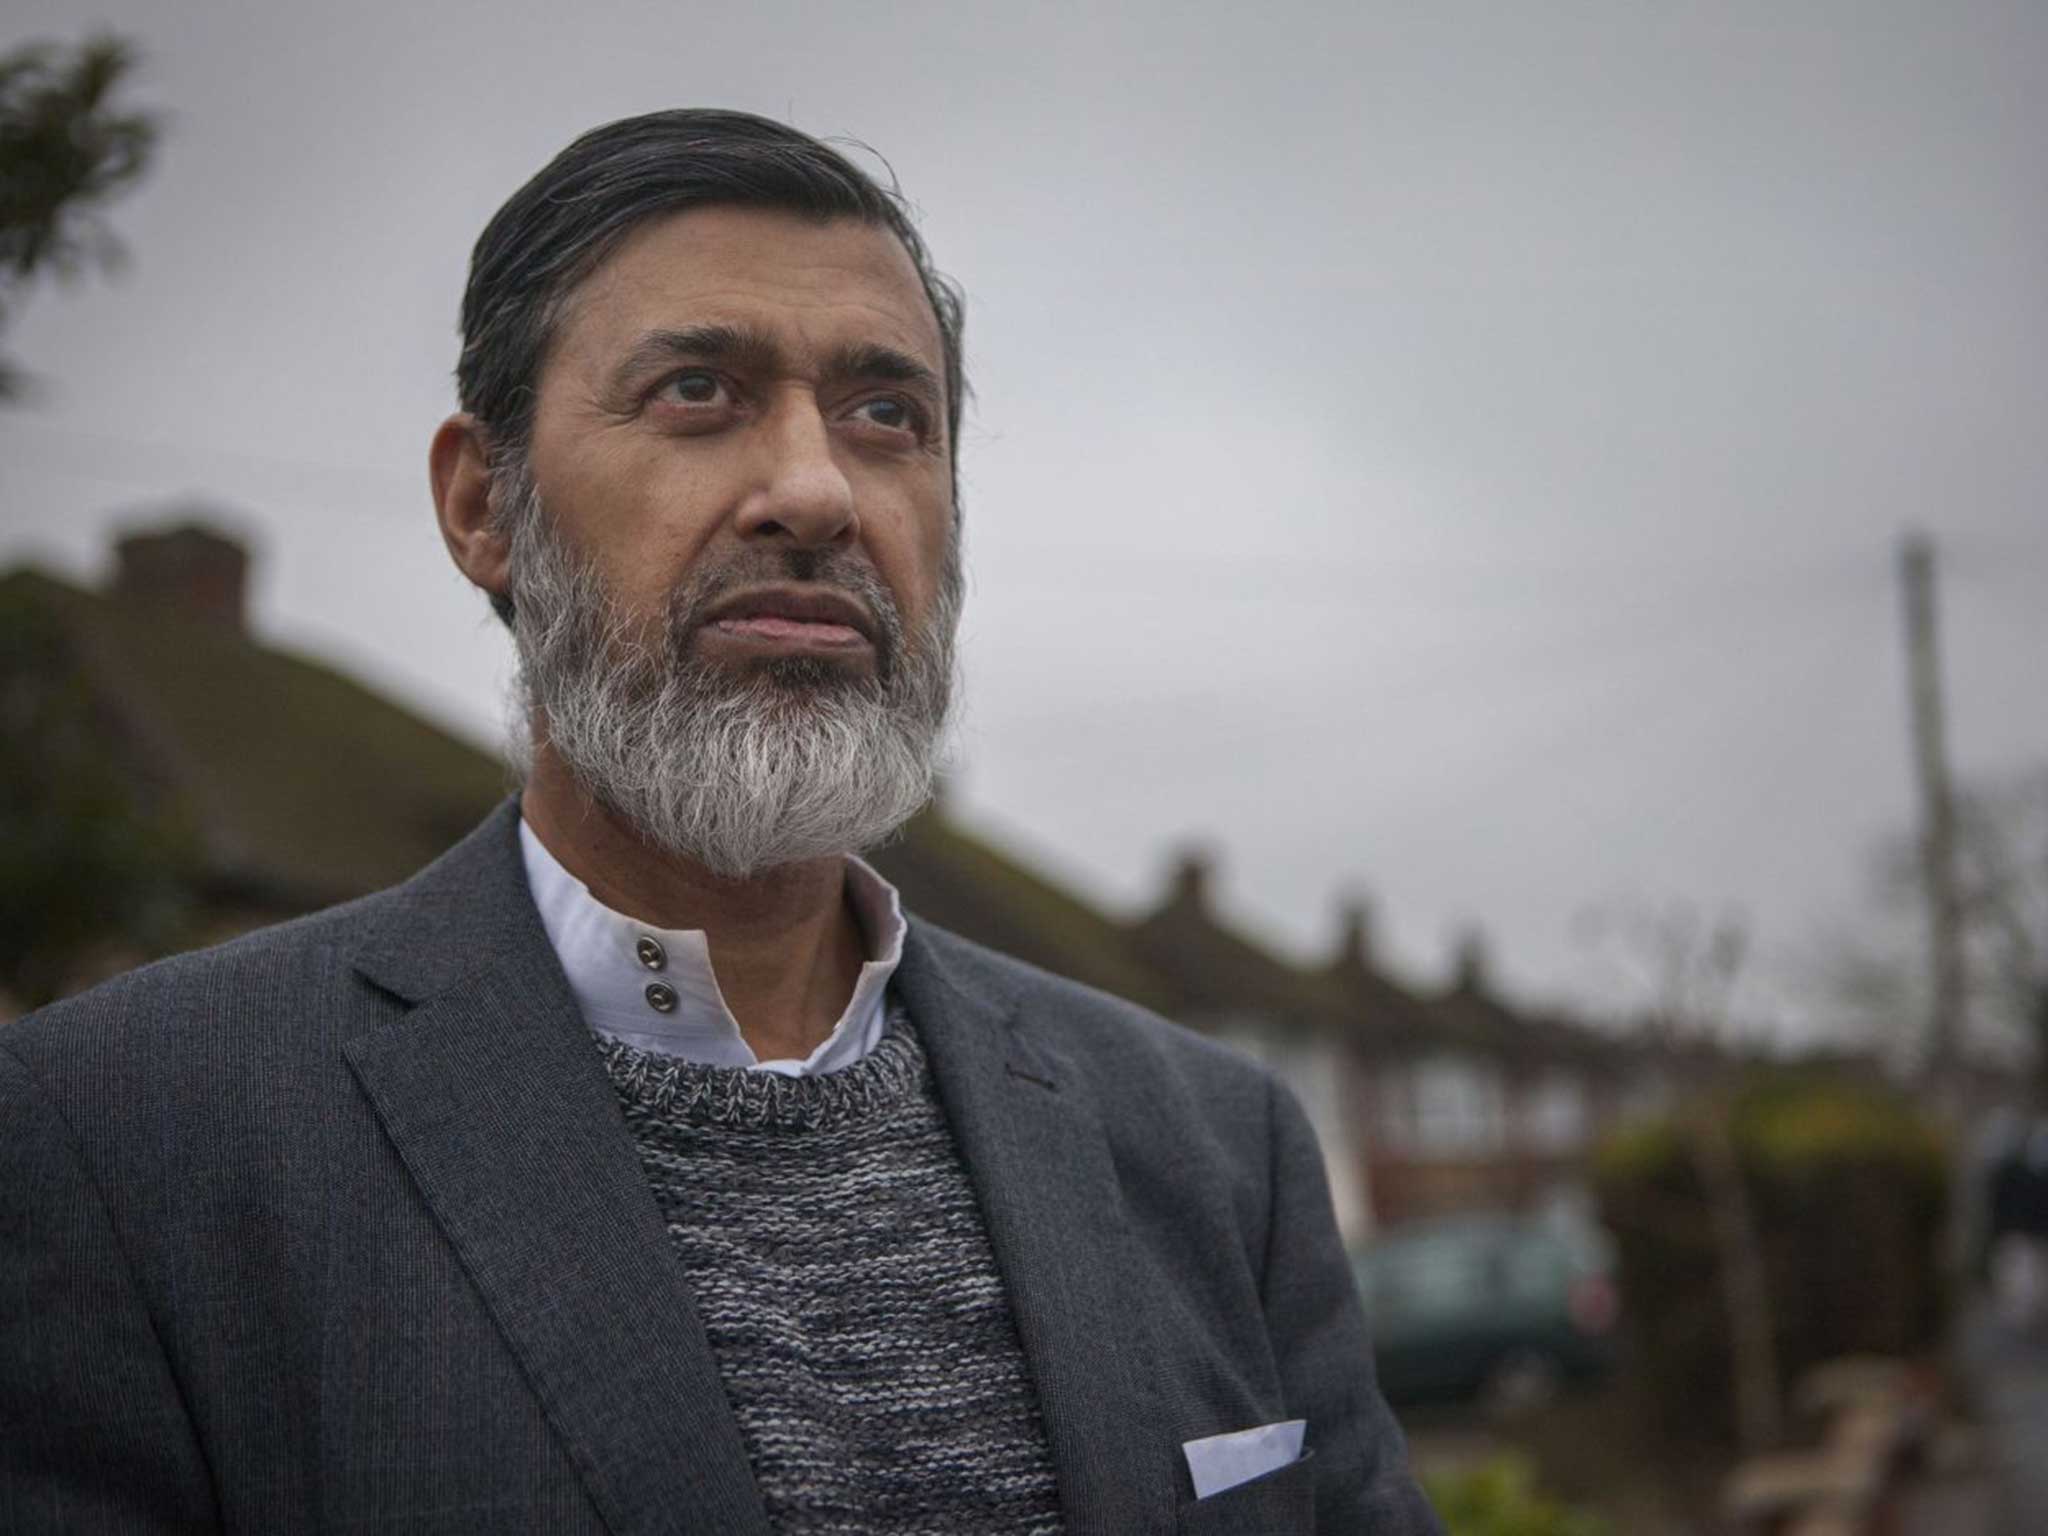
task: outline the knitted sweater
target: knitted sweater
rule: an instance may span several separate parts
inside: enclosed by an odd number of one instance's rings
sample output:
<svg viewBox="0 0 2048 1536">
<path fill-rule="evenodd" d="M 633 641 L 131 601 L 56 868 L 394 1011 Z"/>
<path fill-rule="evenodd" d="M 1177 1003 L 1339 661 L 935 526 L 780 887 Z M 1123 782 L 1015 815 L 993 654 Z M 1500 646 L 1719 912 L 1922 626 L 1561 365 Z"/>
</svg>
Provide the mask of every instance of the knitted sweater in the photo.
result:
<svg viewBox="0 0 2048 1536">
<path fill-rule="evenodd" d="M 887 1536 L 1051 1536 L 1063 1527 L 1037 1402 L 976 1201 L 943 1116 L 924 1052 L 902 1008 L 892 997 L 887 1034 L 870 1055 L 840 1072 L 807 1077 L 696 1064 L 601 1039 L 605 1062 L 708 1335 L 772 1524 L 779 1532 Z"/>
</svg>

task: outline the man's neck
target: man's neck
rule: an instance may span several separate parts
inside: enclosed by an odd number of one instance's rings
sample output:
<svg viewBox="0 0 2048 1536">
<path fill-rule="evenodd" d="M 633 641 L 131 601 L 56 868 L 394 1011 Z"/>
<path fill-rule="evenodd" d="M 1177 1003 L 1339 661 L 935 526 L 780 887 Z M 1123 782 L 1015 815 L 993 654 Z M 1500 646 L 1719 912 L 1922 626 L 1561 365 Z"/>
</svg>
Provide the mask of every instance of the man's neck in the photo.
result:
<svg viewBox="0 0 2048 1536">
<path fill-rule="evenodd" d="M 723 879 L 686 859 L 654 849 L 580 788 L 543 743 L 520 799 L 523 817 L 551 854 L 605 906 L 658 927 L 703 930 L 719 989 L 757 1060 L 803 1059 L 830 1034 L 851 996 L 865 957 L 861 931 L 845 897 L 845 860 L 838 855 L 781 866 L 744 880 Z"/>
</svg>

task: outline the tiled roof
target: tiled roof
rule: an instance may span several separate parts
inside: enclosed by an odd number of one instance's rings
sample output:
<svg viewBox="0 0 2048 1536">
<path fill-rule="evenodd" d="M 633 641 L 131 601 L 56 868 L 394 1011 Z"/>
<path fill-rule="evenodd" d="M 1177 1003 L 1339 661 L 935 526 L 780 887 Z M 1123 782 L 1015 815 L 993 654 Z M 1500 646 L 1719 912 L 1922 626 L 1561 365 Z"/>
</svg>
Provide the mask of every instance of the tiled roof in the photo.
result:
<svg viewBox="0 0 2048 1536">
<path fill-rule="evenodd" d="M 403 879 L 444 850 L 508 791 L 504 769 L 492 755 L 425 722 L 326 666 L 257 643 L 236 627 L 91 592 L 31 568 L 0 575 L 0 604 L 61 631 L 65 664 L 110 726 L 124 770 L 154 803 L 172 805 L 197 830 L 207 884 L 283 908 L 310 907 L 359 895 Z"/>
<path fill-rule="evenodd" d="M 1297 1029 L 1347 1029 L 1356 1013 L 1352 1000 L 1330 977 L 1290 964 L 1237 930 L 1214 910 L 1208 894 L 1208 870 L 1204 859 L 1184 858 L 1171 891 L 1158 908 L 1129 926 L 1133 954 L 1157 976 L 1169 999 L 1168 1012 L 1182 1019 L 1259 1018 Z"/>
</svg>

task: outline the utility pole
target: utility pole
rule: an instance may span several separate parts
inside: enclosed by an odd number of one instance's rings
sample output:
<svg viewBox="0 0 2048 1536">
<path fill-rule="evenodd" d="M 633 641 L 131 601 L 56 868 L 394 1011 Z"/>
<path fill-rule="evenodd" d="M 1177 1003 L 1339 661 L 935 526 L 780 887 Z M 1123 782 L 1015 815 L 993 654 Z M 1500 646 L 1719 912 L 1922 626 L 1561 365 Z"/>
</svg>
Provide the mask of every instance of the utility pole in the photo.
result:
<svg viewBox="0 0 2048 1536">
<path fill-rule="evenodd" d="M 1955 815 L 1946 752 L 1944 710 L 1938 642 L 1934 543 L 1925 534 L 1909 533 L 1900 550 L 1913 739 L 1920 800 L 1920 844 L 1922 887 L 1927 904 L 1932 992 L 1924 1075 L 1939 1087 L 1957 1063 L 1964 1016 L 1964 972 L 1960 901 L 1955 862 Z"/>
</svg>

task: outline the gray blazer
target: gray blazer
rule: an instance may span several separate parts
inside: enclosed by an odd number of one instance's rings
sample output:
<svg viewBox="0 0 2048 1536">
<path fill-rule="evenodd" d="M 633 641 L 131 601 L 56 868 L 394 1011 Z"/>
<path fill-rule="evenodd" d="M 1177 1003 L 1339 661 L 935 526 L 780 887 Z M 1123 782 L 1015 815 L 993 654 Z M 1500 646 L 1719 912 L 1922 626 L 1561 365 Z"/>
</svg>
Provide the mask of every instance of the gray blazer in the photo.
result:
<svg viewBox="0 0 2048 1536">
<path fill-rule="evenodd" d="M 526 889 L 510 802 L 450 853 L 402 887 L 207 951 L 149 966 L 0 1030 L 0 1531 L 217 1531 L 767 1533 L 769 1529 L 713 1357 L 615 1099 Z M 1406 1536 L 1436 1531 L 1375 1385 L 1360 1307 L 1334 1228 L 1313 1135 L 1292 1099 L 1257 1065 L 1137 1009 L 915 922 L 897 975 L 980 1202 L 1038 1395 L 1070 1533 L 1335 1532 Z M 1306 1417 L 1308 1455 L 1290 1467 L 1197 1502 L 1180 1446 L 1191 1438 Z"/>
</svg>

